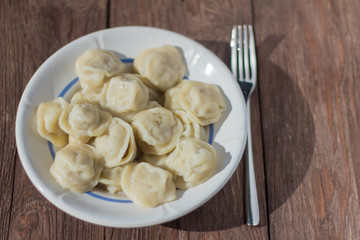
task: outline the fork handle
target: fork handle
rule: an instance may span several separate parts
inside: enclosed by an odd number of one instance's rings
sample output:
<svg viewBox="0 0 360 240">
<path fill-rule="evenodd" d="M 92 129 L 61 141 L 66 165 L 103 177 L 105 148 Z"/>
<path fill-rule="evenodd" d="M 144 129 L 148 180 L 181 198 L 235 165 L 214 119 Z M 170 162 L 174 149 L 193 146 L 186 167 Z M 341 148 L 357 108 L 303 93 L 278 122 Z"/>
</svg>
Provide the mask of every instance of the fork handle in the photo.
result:
<svg viewBox="0 0 360 240">
<path fill-rule="evenodd" d="M 248 100 L 246 104 L 247 106 L 247 125 L 248 129 L 247 142 L 247 164 L 245 180 L 245 197 L 247 216 L 247 224 L 251 226 L 258 226 L 260 218 L 259 215 L 259 209 L 257 191 L 255 176 L 254 169 L 253 157 L 252 144 L 251 127 L 250 114 L 250 101 Z"/>
</svg>

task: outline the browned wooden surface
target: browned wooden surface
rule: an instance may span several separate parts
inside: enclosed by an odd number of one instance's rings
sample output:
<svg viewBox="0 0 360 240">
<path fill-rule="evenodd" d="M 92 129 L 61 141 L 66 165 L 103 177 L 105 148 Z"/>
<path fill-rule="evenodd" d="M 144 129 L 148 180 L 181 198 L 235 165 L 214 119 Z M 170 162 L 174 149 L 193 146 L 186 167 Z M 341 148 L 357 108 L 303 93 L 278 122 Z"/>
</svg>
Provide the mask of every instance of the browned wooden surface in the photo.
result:
<svg viewBox="0 0 360 240">
<path fill-rule="evenodd" d="M 360 1 L 269 1 L 265 4 L 260 0 L 253 3 L 255 24 L 257 32 L 260 77 L 261 115 L 264 145 L 270 237 L 276 239 L 360 239 L 359 176 L 360 172 L 359 131 L 359 111 L 360 107 L 359 94 L 359 64 L 360 60 L 359 43 L 360 23 L 354 19 L 359 18 Z"/>
<path fill-rule="evenodd" d="M 41 0 L 0 0 L 0 98 L 0 145 L 0 239 L 360 239 L 360 176 L 360 133 L 360 96 L 360 43 L 360 2 L 356 0 L 288 0 L 224 0 L 220 1 L 180 0 L 171 1 L 163 0 L 146 1 L 136 0 L 73 0 L 59 1 Z M 217 195 L 197 210 L 177 220 L 152 227 L 120 229 L 103 227 L 81 221 L 57 209 L 38 192 L 26 176 L 16 152 L 14 129 L 17 106 L 25 86 L 38 67 L 55 51 L 69 42 L 85 34 L 110 27 L 130 25 L 154 26 L 178 32 L 203 44 L 229 65 L 230 51 L 228 42 L 232 25 L 249 23 L 254 25 L 257 43 L 258 67 L 258 86 L 252 98 L 252 125 L 257 182 L 259 194 L 261 221 L 259 227 L 248 227 L 244 222 L 243 180 L 244 160 L 240 165 L 231 179 Z"/>
</svg>

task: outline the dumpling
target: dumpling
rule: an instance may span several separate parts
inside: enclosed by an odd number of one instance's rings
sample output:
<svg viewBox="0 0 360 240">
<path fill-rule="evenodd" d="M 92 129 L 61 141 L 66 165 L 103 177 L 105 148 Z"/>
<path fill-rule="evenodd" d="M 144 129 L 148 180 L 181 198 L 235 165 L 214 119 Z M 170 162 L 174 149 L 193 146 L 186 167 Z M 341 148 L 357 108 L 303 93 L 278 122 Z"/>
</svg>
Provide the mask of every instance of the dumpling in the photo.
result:
<svg viewBox="0 0 360 240">
<path fill-rule="evenodd" d="M 104 168 L 100 176 L 99 183 L 104 185 L 106 187 L 107 191 L 113 194 L 122 191 L 121 180 L 121 176 L 124 169 L 124 167 L 122 166 L 117 166 L 119 167 L 109 168 Z"/>
<path fill-rule="evenodd" d="M 106 80 L 114 76 L 116 76 L 124 72 L 125 66 L 113 53 L 107 50 L 99 49 L 92 49 L 86 51 L 77 59 L 75 69 L 76 67 L 76 72 L 79 78 L 80 85 L 85 91 L 90 92 L 95 90 L 103 85 Z"/>
<path fill-rule="evenodd" d="M 217 121 L 226 108 L 226 104 L 224 98 L 221 93 L 219 88 L 214 85 L 197 81 L 184 81 L 175 87 L 168 90 L 165 95 L 165 102 L 164 106 L 174 111 L 177 110 L 182 110 L 195 117 L 201 126 L 208 125 Z"/>
<path fill-rule="evenodd" d="M 173 182 L 171 173 L 165 170 L 151 165 L 145 162 L 139 163 L 131 163 L 126 165 L 122 173 L 121 179 L 121 183 L 124 193 L 134 202 L 142 206 L 149 207 L 155 207 L 161 204 L 166 203 L 172 201 L 176 199 L 176 188 L 174 182 Z"/>
<path fill-rule="evenodd" d="M 137 147 L 136 146 L 135 139 L 131 125 L 119 118 L 113 118 L 108 128 L 104 133 L 104 134 L 95 138 L 94 144 L 97 149 L 104 157 L 105 162 L 105 166 L 109 168 L 117 166 L 122 165 L 131 161 L 135 159 Z"/>
<path fill-rule="evenodd" d="M 144 153 L 158 155 L 163 155 L 171 151 L 175 146 L 181 135 L 183 128 L 181 121 L 169 110 L 162 107 L 155 107 L 141 112 L 135 115 L 132 125 L 137 142 L 139 147 Z"/>
<path fill-rule="evenodd" d="M 184 138 L 194 138 L 203 140 L 207 140 L 207 135 L 204 126 L 201 126 L 193 116 L 184 111 L 178 110 L 174 110 L 174 114 L 179 118 L 183 125 L 183 131 L 181 137 Z"/>
<path fill-rule="evenodd" d="M 182 81 L 186 69 L 183 57 L 180 52 L 176 47 L 169 45 L 164 45 L 157 48 L 151 48 L 144 51 L 137 56 L 134 61 L 134 69 L 142 76 L 149 80 L 150 83 L 155 86 L 162 91 L 164 91 L 174 86 Z"/>
<path fill-rule="evenodd" d="M 179 100 L 181 99 L 179 96 L 183 87 L 189 80 L 184 80 L 179 84 L 167 90 L 164 95 L 165 100 L 164 101 L 164 107 L 165 107 L 174 111 L 178 110 L 185 111 L 184 107 L 182 106 L 182 102 Z"/>
<path fill-rule="evenodd" d="M 79 193 L 83 193 L 88 191 L 98 184 L 99 179 L 101 172 L 103 168 L 103 159 L 101 155 L 97 152 L 95 148 L 89 145 L 83 144 L 76 144 L 70 143 L 56 153 L 55 159 L 50 169 L 50 173 L 54 178 L 64 189 L 68 189 L 74 192 Z"/>
<path fill-rule="evenodd" d="M 63 98 L 59 97 L 54 100 L 49 102 L 45 102 L 40 104 L 37 110 L 37 126 L 39 134 L 44 138 L 48 140 L 54 144 L 61 147 L 66 145 L 68 142 L 68 134 L 60 128 L 59 123 L 59 118 L 61 114 L 64 110 L 68 104 Z"/>
<path fill-rule="evenodd" d="M 151 82 L 142 76 L 138 74 L 127 73 L 123 73 L 125 74 L 120 75 L 129 80 L 139 80 L 148 88 L 149 94 L 149 100 L 154 101 L 152 100 L 157 101 L 158 99 L 162 93 L 162 92 L 157 89 Z"/>
<path fill-rule="evenodd" d="M 127 121 L 130 121 L 133 115 L 140 111 L 145 109 L 147 105 L 149 98 L 149 94 L 148 89 L 140 80 L 132 78 L 127 78 L 126 75 L 112 78 L 106 83 L 105 83 L 101 93 L 101 106 L 105 109 L 109 111 L 115 116 L 119 117 Z"/>
<path fill-rule="evenodd" d="M 93 92 L 86 92 L 83 90 L 76 92 L 73 96 L 70 101 L 70 103 L 89 103 L 93 104 L 97 106 L 100 106 L 100 92 L 95 91 Z"/>
<path fill-rule="evenodd" d="M 103 134 L 106 130 L 110 124 L 112 117 L 113 116 L 109 113 L 101 110 L 92 104 L 86 103 L 71 103 L 62 113 L 59 119 L 59 123 L 61 128 L 67 133 L 73 137 L 79 139 L 86 137 L 99 136 Z"/>
<path fill-rule="evenodd" d="M 174 177 L 174 181 L 177 188 L 182 189 L 186 189 L 191 188 L 200 184 L 208 180 L 214 173 L 216 161 L 216 152 L 214 148 L 209 144 L 201 140 L 190 138 L 182 138 L 178 143 L 175 149 L 169 156 L 166 161 L 166 169 L 172 173 Z"/>
</svg>

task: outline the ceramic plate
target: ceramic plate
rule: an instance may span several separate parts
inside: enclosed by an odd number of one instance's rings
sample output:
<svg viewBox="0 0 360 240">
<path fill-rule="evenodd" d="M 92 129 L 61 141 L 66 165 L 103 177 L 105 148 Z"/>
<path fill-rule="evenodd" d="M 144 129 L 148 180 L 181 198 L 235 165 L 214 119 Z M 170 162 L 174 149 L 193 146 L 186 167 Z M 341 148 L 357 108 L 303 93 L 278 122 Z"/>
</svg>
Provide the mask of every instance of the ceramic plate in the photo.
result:
<svg viewBox="0 0 360 240">
<path fill-rule="evenodd" d="M 101 225 L 115 227 L 139 227 L 163 223 L 180 217 L 192 211 L 202 205 L 219 191 L 229 179 L 238 165 L 244 150 L 246 138 L 245 105 L 243 97 L 237 84 L 232 78 L 231 72 L 221 60 L 210 51 L 198 43 L 182 35 L 165 30 L 147 27 L 120 27 L 99 31 L 82 37 L 66 45 L 55 53 L 38 69 L 29 82 L 22 96 L 18 109 L 16 121 L 16 139 L 19 155 L 23 166 L 30 179 L 39 191 L 51 202 L 56 206 L 69 214 L 82 220 Z M 36 129 L 36 109 L 41 102 L 50 101 L 61 95 L 68 100 L 79 87 L 75 71 L 75 60 L 87 49 L 100 48 L 111 50 L 130 68 L 134 57 L 144 50 L 153 47 L 158 47 L 164 44 L 169 44 L 177 46 L 183 51 L 188 70 L 187 78 L 218 85 L 222 90 L 227 102 L 227 110 L 219 121 L 208 129 L 210 133 L 209 142 L 213 144 L 217 152 L 217 160 L 216 171 L 213 177 L 206 182 L 186 191 L 177 190 L 177 200 L 154 208 L 141 208 L 122 195 L 117 196 L 100 192 L 95 190 L 84 194 L 76 194 L 61 188 L 50 175 L 49 171 L 56 149 L 53 148 L 52 144 L 41 138 Z"/>
</svg>

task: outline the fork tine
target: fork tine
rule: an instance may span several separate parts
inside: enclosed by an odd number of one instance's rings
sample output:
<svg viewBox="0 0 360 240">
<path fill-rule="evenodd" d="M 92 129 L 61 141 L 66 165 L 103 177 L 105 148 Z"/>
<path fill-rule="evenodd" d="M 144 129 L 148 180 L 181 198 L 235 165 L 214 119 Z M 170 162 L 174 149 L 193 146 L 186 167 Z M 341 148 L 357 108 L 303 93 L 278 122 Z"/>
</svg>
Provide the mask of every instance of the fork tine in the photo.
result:
<svg viewBox="0 0 360 240">
<path fill-rule="evenodd" d="M 254 36 L 253 29 L 251 25 L 248 26 L 249 32 L 249 49 L 250 55 L 249 53 L 250 59 L 251 76 L 251 80 L 253 81 L 256 81 L 257 73 L 257 65 L 255 47 L 255 41 Z"/>
<path fill-rule="evenodd" d="M 242 81 L 244 80 L 243 69 L 243 60 L 244 62 L 243 55 L 243 49 L 246 49 L 244 48 L 243 47 L 243 40 L 242 26 L 237 26 L 238 32 L 237 46 L 238 54 L 238 62 L 239 80 Z"/>
<path fill-rule="evenodd" d="M 231 46 L 231 68 L 233 75 L 234 78 L 237 82 L 238 78 L 237 60 L 237 44 L 238 30 L 237 26 L 234 26 L 232 30 L 231 37 L 230 48 Z"/>
<path fill-rule="evenodd" d="M 246 25 L 243 25 L 243 35 L 244 33 L 243 40 L 243 44 L 244 48 L 243 52 L 244 66 L 245 80 L 250 80 L 249 60 L 249 52 L 248 35 L 248 30 Z"/>
</svg>

